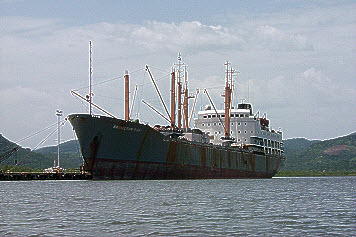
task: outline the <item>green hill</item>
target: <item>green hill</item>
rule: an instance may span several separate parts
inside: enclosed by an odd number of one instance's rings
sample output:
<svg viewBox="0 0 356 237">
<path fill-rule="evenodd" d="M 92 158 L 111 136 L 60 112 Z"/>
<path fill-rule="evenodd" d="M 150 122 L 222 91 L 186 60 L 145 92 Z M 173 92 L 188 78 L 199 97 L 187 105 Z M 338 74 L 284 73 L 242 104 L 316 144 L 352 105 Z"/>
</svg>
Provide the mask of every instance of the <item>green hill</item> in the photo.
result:
<svg viewBox="0 0 356 237">
<path fill-rule="evenodd" d="M 314 142 L 305 148 L 293 151 L 290 148 L 288 151 L 288 143 L 285 143 L 286 156 L 287 158 L 284 166 L 281 170 L 290 171 L 325 171 L 329 172 L 340 171 L 356 171 L 356 133 L 354 133 L 349 135 L 333 139 L 322 141 Z M 303 144 L 306 145 L 305 141 Z"/>
<path fill-rule="evenodd" d="M 60 153 L 78 153 L 79 149 L 80 150 L 78 141 L 76 140 L 71 140 L 60 144 Z M 57 150 L 57 146 L 47 146 L 49 147 L 45 147 L 35 150 L 34 151 L 38 153 L 47 154 L 57 154 L 58 148 Z"/>
<path fill-rule="evenodd" d="M 5 170 L 15 165 L 15 159 L 18 163 L 18 167 L 27 168 L 34 170 L 40 170 L 45 168 L 52 167 L 54 163 L 54 159 L 57 159 L 57 153 L 50 153 L 45 154 L 32 151 L 28 148 L 19 147 L 19 150 L 10 157 L 5 161 L 0 164 L 0 169 Z M 82 159 L 80 155 L 76 152 L 76 153 L 60 151 L 60 166 L 64 168 L 79 168 L 82 163 Z M 18 145 L 8 140 L 0 134 L 0 155 L 7 151 L 15 147 L 18 147 Z"/>
<path fill-rule="evenodd" d="M 305 138 L 293 138 L 291 139 L 287 139 L 283 141 L 285 149 L 285 153 L 286 157 L 294 153 L 305 149 L 315 143 L 320 142 L 320 140 L 309 140 Z"/>
</svg>

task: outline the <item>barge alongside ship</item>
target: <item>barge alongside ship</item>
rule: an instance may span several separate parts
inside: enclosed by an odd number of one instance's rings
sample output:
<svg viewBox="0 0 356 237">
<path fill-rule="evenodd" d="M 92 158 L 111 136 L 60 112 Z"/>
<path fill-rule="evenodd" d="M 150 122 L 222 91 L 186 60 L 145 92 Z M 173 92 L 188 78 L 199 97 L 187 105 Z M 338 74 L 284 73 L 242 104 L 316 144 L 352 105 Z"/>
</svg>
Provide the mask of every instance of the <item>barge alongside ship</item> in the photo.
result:
<svg viewBox="0 0 356 237">
<path fill-rule="evenodd" d="M 107 116 L 88 114 L 71 114 L 68 118 L 76 133 L 84 160 L 84 169 L 92 175 L 94 179 L 210 179 L 233 178 L 270 178 L 280 169 L 284 162 L 282 139 L 282 132 L 269 129 L 269 121 L 264 117 L 259 118 L 259 114 L 253 115 L 251 105 L 243 103 L 238 105 L 237 109 L 231 108 L 232 102 L 232 71 L 226 63 L 225 110 L 216 110 L 213 104 L 207 107 L 205 111 L 200 111 L 196 119 L 194 128 L 189 128 L 188 109 L 188 94 L 187 79 L 183 86 L 179 69 L 173 70 L 171 80 L 171 114 L 166 108 L 169 125 L 152 127 L 129 118 L 129 74 L 125 74 L 125 119 L 119 119 L 112 116 Z M 177 96 L 174 94 L 177 87 Z M 87 101 L 92 104 L 89 97 Z M 182 104 L 181 95 L 184 99 Z"/>
</svg>

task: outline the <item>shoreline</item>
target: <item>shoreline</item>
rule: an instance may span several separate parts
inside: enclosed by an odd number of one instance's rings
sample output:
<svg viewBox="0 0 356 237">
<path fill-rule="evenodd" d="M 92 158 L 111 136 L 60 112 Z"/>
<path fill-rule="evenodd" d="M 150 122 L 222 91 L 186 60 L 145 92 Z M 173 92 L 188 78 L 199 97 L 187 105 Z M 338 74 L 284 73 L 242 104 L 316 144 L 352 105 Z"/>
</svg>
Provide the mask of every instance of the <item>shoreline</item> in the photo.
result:
<svg viewBox="0 0 356 237">
<path fill-rule="evenodd" d="M 274 177 L 315 177 L 334 176 L 356 176 L 356 171 L 278 171 Z"/>
</svg>

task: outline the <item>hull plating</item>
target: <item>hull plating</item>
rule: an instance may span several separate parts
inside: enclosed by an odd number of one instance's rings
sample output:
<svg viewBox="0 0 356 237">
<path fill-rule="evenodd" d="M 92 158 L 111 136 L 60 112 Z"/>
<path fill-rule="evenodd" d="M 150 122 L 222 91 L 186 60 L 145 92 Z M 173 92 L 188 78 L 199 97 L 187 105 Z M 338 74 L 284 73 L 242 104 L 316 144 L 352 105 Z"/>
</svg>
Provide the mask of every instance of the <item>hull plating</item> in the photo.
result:
<svg viewBox="0 0 356 237">
<path fill-rule="evenodd" d="M 285 159 L 280 156 L 253 154 L 247 151 L 234 148 L 227 148 L 220 146 L 191 142 L 178 139 L 171 139 L 163 135 L 147 125 L 105 117 L 94 117 L 82 114 L 69 115 L 70 121 L 77 135 L 85 163 L 85 169 L 91 173 L 95 179 L 197 179 L 220 178 L 270 178 L 280 169 Z"/>
</svg>

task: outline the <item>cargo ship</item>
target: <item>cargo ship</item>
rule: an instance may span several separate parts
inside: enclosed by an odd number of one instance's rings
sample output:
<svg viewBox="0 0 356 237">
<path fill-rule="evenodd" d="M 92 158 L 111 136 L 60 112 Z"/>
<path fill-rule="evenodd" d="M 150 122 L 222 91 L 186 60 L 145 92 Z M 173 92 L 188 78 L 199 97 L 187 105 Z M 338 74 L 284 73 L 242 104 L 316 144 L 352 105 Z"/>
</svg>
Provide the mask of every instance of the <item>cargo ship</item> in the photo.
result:
<svg viewBox="0 0 356 237">
<path fill-rule="evenodd" d="M 171 78 L 171 112 L 165 107 L 167 115 L 157 112 L 167 120 L 168 125 L 157 125 L 151 126 L 138 120 L 130 118 L 129 97 L 129 73 L 125 72 L 125 116 L 121 119 L 111 115 L 94 115 L 90 109 L 89 114 L 70 114 L 68 118 L 77 136 L 84 161 L 84 170 L 92 175 L 94 179 L 123 179 L 127 180 L 162 179 L 226 179 L 249 178 L 271 178 L 281 167 L 285 160 L 283 153 L 282 132 L 273 130 L 269 126 L 269 121 L 265 115 L 260 118 L 259 113 L 253 114 L 252 105 L 248 103 L 239 103 L 236 109 L 232 105 L 233 79 L 233 71 L 228 62 L 226 64 L 226 84 L 223 96 L 225 100 L 223 110 L 217 110 L 210 98 L 208 91 L 204 90 L 211 102 L 203 111 L 199 111 L 193 127 L 189 128 L 188 102 L 193 96 L 188 95 L 187 79 L 182 76 L 181 63 L 181 57 L 178 57 L 178 69 L 172 69 Z M 90 105 L 98 108 L 91 100 L 91 88 L 88 97 L 84 98 Z M 71 92 L 81 97 L 77 92 Z M 147 65 L 146 70 L 151 74 Z"/>
</svg>

